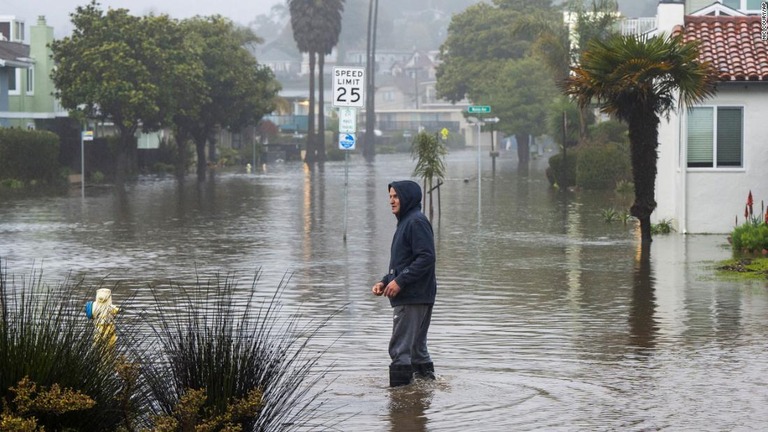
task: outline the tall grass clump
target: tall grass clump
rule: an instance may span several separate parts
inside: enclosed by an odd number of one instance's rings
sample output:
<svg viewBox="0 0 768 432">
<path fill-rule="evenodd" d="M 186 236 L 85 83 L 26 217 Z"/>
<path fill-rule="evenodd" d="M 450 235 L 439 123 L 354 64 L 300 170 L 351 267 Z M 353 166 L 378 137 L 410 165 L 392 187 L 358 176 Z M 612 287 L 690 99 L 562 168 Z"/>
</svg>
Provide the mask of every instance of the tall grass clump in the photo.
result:
<svg viewBox="0 0 768 432">
<path fill-rule="evenodd" d="M 6 266 L 0 260 L 0 393 L 3 405 L 1 430 L 44 430 L 111 431 L 118 430 L 123 421 L 124 405 L 120 399 L 123 383 L 115 373 L 119 359 L 115 352 L 106 349 L 100 344 L 94 344 L 94 327 L 85 317 L 82 307 L 85 302 L 82 296 L 84 289 L 82 281 L 66 280 L 53 287 L 42 282 L 42 271 L 18 281 L 8 273 Z"/>
<path fill-rule="evenodd" d="M 306 430 L 322 406 L 318 392 L 314 392 L 324 371 L 315 371 L 320 354 L 306 350 L 309 342 L 330 318 L 320 323 L 302 323 L 300 313 L 283 314 L 280 299 L 290 277 L 284 278 L 274 293 L 259 302 L 257 295 L 258 272 L 248 290 L 238 288 L 234 277 L 216 275 L 207 281 L 197 280 L 191 287 L 170 281 L 167 287 L 150 286 L 155 302 L 155 309 L 150 308 L 144 316 L 153 336 L 150 341 L 144 341 L 139 356 L 144 359 L 143 375 L 153 407 L 151 418 L 156 430 L 193 430 L 188 428 L 205 425 L 216 430 L 277 431 Z M 142 332 L 129 331 L 133 336 Z"/>
</svg>

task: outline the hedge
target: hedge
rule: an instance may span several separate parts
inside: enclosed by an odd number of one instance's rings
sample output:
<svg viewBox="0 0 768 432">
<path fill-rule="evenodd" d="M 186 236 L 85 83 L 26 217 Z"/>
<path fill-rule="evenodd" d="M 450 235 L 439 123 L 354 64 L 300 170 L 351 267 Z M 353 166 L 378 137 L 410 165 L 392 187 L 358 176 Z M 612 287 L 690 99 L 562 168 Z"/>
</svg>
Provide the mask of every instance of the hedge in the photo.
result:
<svg viewBox="0 0 768 432">
<path fill-rule="evenodd" d="M 51 183 L 56 179 L 60 171 L 60 165 L 58 161 L 60 143 L 58 136 L 51 132 L 45 131 L 27 130 L 12 128 L 0 128 L 0 180 L 16 179 L 28 183 L 35 180 Z"/>
</svg>

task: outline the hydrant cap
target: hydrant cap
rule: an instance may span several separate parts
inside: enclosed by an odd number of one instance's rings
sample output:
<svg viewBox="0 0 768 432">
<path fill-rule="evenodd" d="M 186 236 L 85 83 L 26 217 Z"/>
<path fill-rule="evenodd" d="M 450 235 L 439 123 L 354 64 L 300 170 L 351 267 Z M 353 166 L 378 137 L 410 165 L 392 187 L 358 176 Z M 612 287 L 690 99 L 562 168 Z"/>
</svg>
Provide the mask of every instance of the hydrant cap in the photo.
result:
<svg viewBox="0 0 768 432">
<path fill-rule="evenodd" d="M 106 288 L 102 288 L 97 290 L 96 299 L 97 302 L 102 303 L 106 303 L 111 304 L 111 290 Z"/>
</svg>

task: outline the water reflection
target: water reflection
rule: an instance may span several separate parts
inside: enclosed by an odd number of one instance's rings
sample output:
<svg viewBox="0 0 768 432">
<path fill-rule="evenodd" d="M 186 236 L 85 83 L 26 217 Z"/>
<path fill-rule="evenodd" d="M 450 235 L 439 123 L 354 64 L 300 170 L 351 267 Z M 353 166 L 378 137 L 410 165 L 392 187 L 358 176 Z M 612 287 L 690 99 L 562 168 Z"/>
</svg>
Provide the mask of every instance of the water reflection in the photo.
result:
<svg viewBox="0 0 768 432">
<path fill-rule="evenodd" d="M 641 243 L 638 247 L 633 275 L 633 283 L 632 299 L 630 305 L 629 318 L 631 341 L 632 345 L 638 348 L 641 353 L 651 354 L 655 344 L 656 323 L 654 318 L 655 308 L 654 283 L 651 268 L 651 260 L 650 256 L 651 244 Z"/>
<path fill-rule="evenodd" d="M 177 182 L 171 178 L 146 178 L 122 191 L 88 188 L 85 201 L 78 192 L 66 197 L 5 199 L 0 202 L 0 255 L 13 273 L 28 274 L 35 265 L 43 268 L 45 279 L 56 281 L 73 270 L 112 287 L 116 304 L 134 294 L 138 302 L 150 303 L 145 284 L 168 279 L 191 281 L 202 275 L 234 273 L 247 286 L 257 269 L 263 269 L 257 289 L 270 294 L 288 272 L 292 277 L 282 297 L 289 311 L 301 310 L 307 319 L 321 319 L 342 308 L 310 348 L 326 352 L 319 366 L 334 366 L 326 381 L 330 425 L 344 419 L 339 428 L 346 431 L 442 430 L 755 430 L 768 422 L 768 386 L 763 385 L 768 371 L 768 295 L 765 282 L 728 281 L 713 277 L 713 263 L 730 256 L 725 239 L 717 236 L 656 236 L 650 251 L 640 249 L 633 225 L 603 223 L 600 210 L 613 205 L 611 193 L 553 192 L 545 178 L 546 159 L 533 161 L 528 176 L 517 171 L 517 160 L 502 151 L 495 175 L 484 171 L 480 209 L 475 179 L 475 153 L 450 152 L 435 225 L 439 288 L 430 336 L 430 350 L 442 380 L 437 386 L 416 386 L 397 391 L 386 388 L 391 311 L 387 300 L 371 296 L 369 288 L 385 268 L 396 221 L 388 207 L 387 183 L 410 176 L 414 165 L 409 155 L 379 155 L 375 164 L 351 159 L 349 169 L 347 241 L 343 241 L 344 163 L 327 163 L 324 170 L 308 170 L 301 164 L 278 164 L 256 174 L 219 174 L 204 181 Z"/>
<path fill-rule="evenodd" d="M 388 415 L 390 426 L 389 430 L 392 432 L 424 432 L 428 431 L 428 418 L 427 413 L 430 408 L 435 391 L 433 383 L 428 383 L 421 381 L 416 381 L 411 386 L 389 389 Z"/>
</svg>

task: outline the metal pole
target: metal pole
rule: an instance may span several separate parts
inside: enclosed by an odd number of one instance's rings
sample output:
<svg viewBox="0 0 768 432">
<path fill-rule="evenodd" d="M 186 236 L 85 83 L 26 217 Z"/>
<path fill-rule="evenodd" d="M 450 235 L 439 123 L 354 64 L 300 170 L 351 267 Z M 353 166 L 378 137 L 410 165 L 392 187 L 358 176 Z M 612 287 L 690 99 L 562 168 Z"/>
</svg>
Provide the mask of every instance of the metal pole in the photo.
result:
<svg viewBox="0 0 768 432">
<path fill-rule="evenodd" d="M 477 143 L 477 175 L 478 197 L 478 223 L 480 223 L 481 207 L 481 193 L 482 195 L 481 186 L 481 132 L 481 128 L 482 122 L 478 118 L 477 127 L 478 138 Z"/>
<path fill-rule="evenodd" d="M 491 123 L 491 146 L 492 168 L 492 174 L 495 181 L 495 157 L 496 159 L 494 140 L 494 124 L 496 122 Z"/>
<path fill-rule="evenodd" d="M 568 172 L 567 167 L 567 115 L 566 111 L 563 111 L 563 131 L 562 136 L 563 142 L 562 149 L 563 147 L 562 170 L 562 181 L 566 185 L 559 185 L 567 188 L 568 185 L 566 179 L 566 173 Z"/>
<path fill-rule="evenodd" d="M 347 236 L 347 225 L 348 203 L 348 171 L 349 151 L 345 151 L 345 176 L 344 189 L 345 187 L 344 194 L 344 207 L 343 230 L 343 240 L 346 244 Z"/>
<path fill-rule="evenodd" d="M 83 126 L 83 130 L 81 132 L 81 137 L 80 141 L 81 147 L 81 198 L 84 199 L 85 197 L 85 181 L 84 158 L 84 133 L 86 128 L 87 127 Z"/>
</svg>

